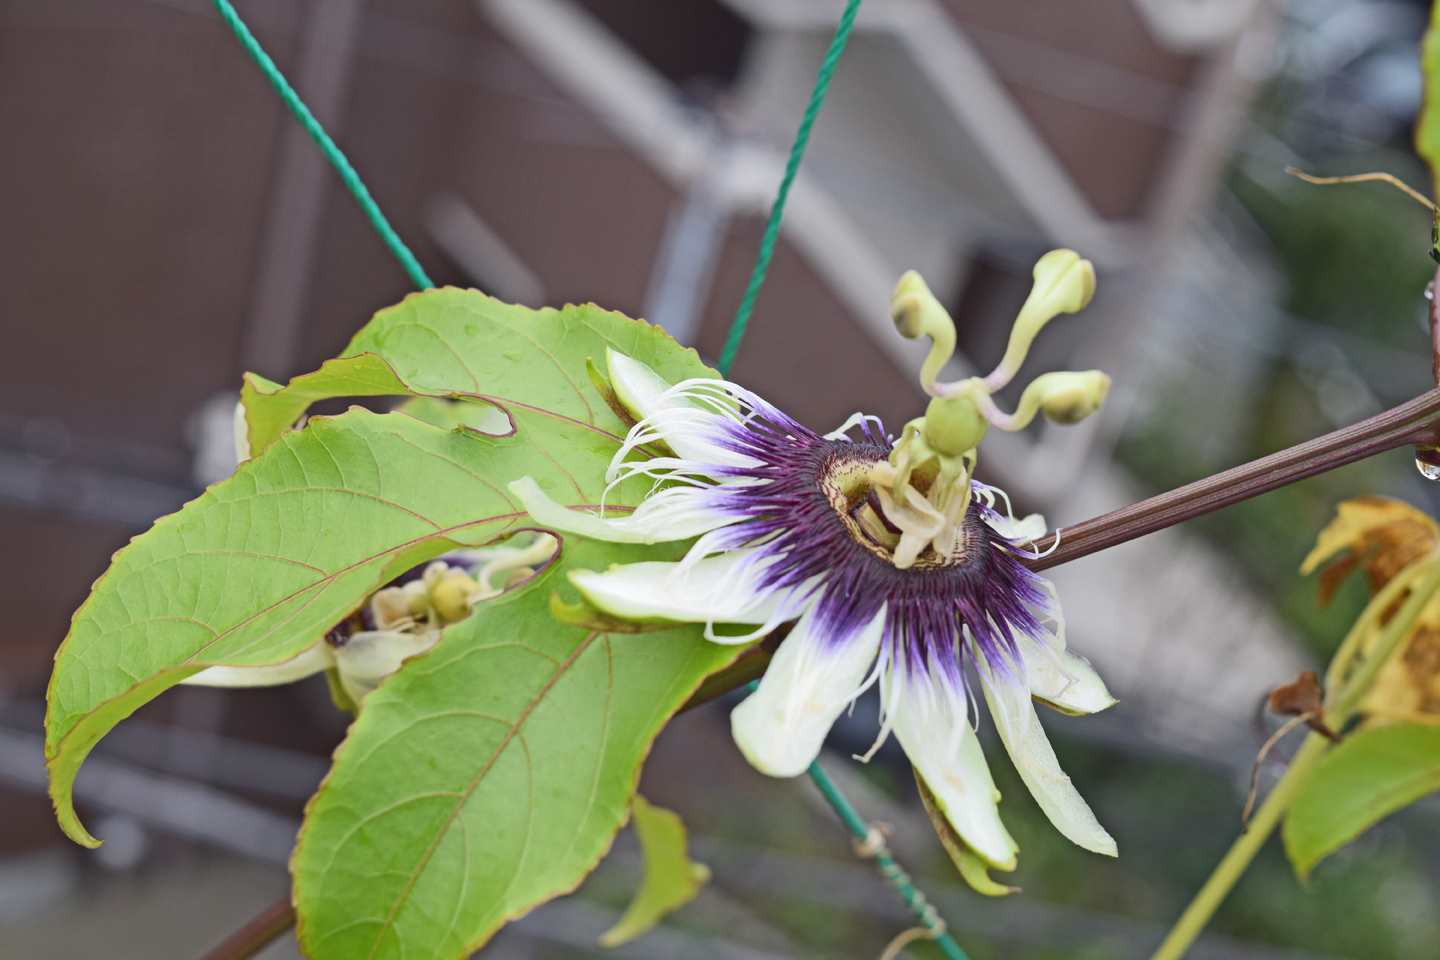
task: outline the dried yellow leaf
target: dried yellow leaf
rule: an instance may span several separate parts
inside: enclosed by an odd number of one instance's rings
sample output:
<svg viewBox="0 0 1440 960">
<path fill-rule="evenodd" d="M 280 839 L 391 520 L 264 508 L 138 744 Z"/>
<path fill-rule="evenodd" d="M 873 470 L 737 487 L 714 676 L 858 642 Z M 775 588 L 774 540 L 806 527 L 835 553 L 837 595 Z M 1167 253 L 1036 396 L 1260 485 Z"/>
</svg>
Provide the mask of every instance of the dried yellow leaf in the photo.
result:
<svg viewBox="0 0 1440 960">
<path fill-rule="evenodd" d="M 1315 547 L 1302 563 L 1301 574 L 1308 574 L 1328 559 L 1335 558 L 1322 574 L 1319 590 L 1320 604 L 1326 606 L 1343 579 L 1358 566 L 1364 566 L 1372 592 L 1377 591 L 1404 567 L 1440 546 L 1440 525 L 1426 514 L 1397 499 L 1377 496 L 1363 496 L 1344 501 L 1338 505 L 1336 517 L 1320 533 Z"/>
</svg>

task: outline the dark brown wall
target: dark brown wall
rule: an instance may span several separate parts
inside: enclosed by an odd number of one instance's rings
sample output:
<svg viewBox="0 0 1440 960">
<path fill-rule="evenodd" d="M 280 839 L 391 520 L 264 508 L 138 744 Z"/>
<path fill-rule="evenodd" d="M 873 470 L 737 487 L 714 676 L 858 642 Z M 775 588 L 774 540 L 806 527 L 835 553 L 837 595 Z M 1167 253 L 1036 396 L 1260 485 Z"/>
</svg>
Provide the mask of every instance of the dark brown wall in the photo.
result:
<svg viewBox="0 0 1440 960">
<path fill-rule="evenodd" d="M 880 416 L 891 434 L 898 434 L 905 421 L 924 413 L 925 400 L 917 393 L 918 369 L 911 372 L 913 380 L 900 372 L 799 254 L 781 238 L 730 377 L 757 391 L 805 425 L 823 433 L 834 429 L 856 411 Z M 756 219 L 738 221 L 732 228 L 718 265 L 712 296 L 702 320 L 698 348 L 703 358 L 718 358 L 755 262 L 764 225 Z"/>
<path fill-rule="evenodd" d="M 1159 172 L 1185 119 L 1186 93 L 1201 71 L 1199 59 L 1167 51 L 1154 41 L 1130 0 L 945 0 L 1018 103 L 1103 217 L 1134 218 L 1144 215 Z"/>
</svg>

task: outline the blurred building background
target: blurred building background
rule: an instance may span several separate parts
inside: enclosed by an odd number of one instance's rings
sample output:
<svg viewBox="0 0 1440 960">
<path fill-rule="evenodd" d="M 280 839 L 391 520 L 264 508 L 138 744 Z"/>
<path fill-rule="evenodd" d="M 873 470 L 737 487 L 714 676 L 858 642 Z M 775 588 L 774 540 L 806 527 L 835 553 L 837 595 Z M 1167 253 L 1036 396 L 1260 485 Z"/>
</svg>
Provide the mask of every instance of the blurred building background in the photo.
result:
<svg viewBox="0 0 1440 960">
<path fill-rule="evenodd" d="M 819 120 L 734 377 L 814 427 L 829 430 L 857 409 L 881 415 L 893 431 L 924 408 L 916 377 L 924 348 L 898 339 L 888 318 L 889 290 L 903 269 L 919 268 L 960 324 L 956 375 L 995 364 L 1040 253 L 1069 245 L 1097 263 L 1100 290 L 1090 309 L 1045 331 L 1017 387 L 1045 370 L 1102 366 L 1116 381 L 1106 412 L 1083 426 L 988 438 L 981 472 L 1056 525 L 1071 523 L 1368 416 L 1429 387 L 1422 291 L 1430 273 L 1425 212 L 1375 186 L 1317 188 L 1285 177 L 1287 163 L 1328 174 L 1383 168 L 1428 188 L 1407 142 L 1421 93 L 1417 51 L 1426 5 L 1384 0 L 867 0 Z M 106 846 L 87 854 L 61 838 L 44 797 L 39 741 L 47 668 L 73 612 L 116 548 L 233 469 L 229 416 L 243 370 L 280 380 L 316 368 L 374 312 L 407 294 L 409 282 L 205 0 L 0 0 L 0 274 L 7 348 L 0 356 L 0 576 L 10 616 L 0 640 L 0 958 L 194 957 L 282 892 L 295 824 L 345 728 L 320 684 L 239 693 L 180 687 L 144 709 L 100 744 L 77 789 Z M 432 278 L 534 306 L 590 301 L 657 323 L 713 359 L 743 292 L 789 144 L 842 4 L 829 0 L 236 0 L 242 14 L 340 143 Z M 996 763 L 1021 855 L 1020 896 L 993 903 L 963 893 L 921 813 L 901 754 L 886 750 L 866 769 L 841 759 L 874 738 L 873 704 L 836 729 L 828 761 L 869 816 L 896 824 L 895 842 L 975 958 L 1145 957 L 1235 834 L 1267 689 L 1326 657 L 1364 597 L 1354 583 L 1323 613 L 1294 567 L 1340 497 L 1383 491 L 1433 510 L 1438 504 L 1401 450 L 1056 570 L 1074 647 L 1094 659 L 1123 702 L 1107 715 L 1052 725 L 1063 760 L 1123 849 L 1113 864 L 1065 845 Z M 644 778 L 647 795 L 682 812 L 716 878 L 700 899 L 619 957 L 875 956 L 906 919 L 803 785 L 756 776 L 730 747 L 723 702 L 683 716 L 662 737 Z M 1427 958 L 1440 935 L 1440 819 L 1424 805 L 1371 833 L 1300 889 L 1275 849 L 1257 863 L 1195 956 Z M 634 885 L 638 858 L 627 840 L 580 894 L 535 912 L 482 951 L 482 957 L 586 957 Z"/>
</svg>

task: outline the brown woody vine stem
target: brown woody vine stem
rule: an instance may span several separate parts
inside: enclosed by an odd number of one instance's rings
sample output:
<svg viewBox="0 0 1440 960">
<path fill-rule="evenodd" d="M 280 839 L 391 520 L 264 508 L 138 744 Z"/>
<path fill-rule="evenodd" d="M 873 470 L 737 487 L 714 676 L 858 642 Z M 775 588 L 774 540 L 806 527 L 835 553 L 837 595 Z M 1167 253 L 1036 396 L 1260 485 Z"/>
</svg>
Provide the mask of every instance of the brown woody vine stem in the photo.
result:
<svg viewBox="0 0 1440 960">
<path fill-rule="evenodd" d="M 1387 450 L 1418 443 L 1440 445 L 1440 389 L 1434 389 L 1416 398 L 1361 422 L 1110 513 L 1070 526 L 1037 542 L 1038 550 L 1050 549 L 1059 535 L 1060 547 L 1046 556 L 1024 562 L 1033 570 L 1041 570 L 1079 558 Z"/>
<path fill-rule="evenodd" d="M 297 917 L 288 892 L 227 939 L 204 956 L 203 960 L 244 960 L 251 957 L 295 924 Z"/>
</svg>

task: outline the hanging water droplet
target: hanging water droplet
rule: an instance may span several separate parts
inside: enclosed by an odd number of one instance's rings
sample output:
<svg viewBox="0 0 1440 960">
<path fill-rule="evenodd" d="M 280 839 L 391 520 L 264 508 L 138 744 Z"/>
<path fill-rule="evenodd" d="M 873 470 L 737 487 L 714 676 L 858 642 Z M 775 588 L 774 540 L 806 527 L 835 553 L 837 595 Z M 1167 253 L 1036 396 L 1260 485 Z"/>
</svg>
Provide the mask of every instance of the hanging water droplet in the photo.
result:
<svg viewBox="0 0 1440 960">
<path fill-rule="evenodd" d="M 1434 300 L 1434 280 L 1428 283 L 1424 291 L 1424 295 L 1427 300 Z"/>
<path fill-rule="evenodd" d="M 1433 481 L 1440 480 L 1440 465 L 1429 463 L 1417 457 L 1415 463 L 1418 471 L 1427 479 Z"/>
</svg>

